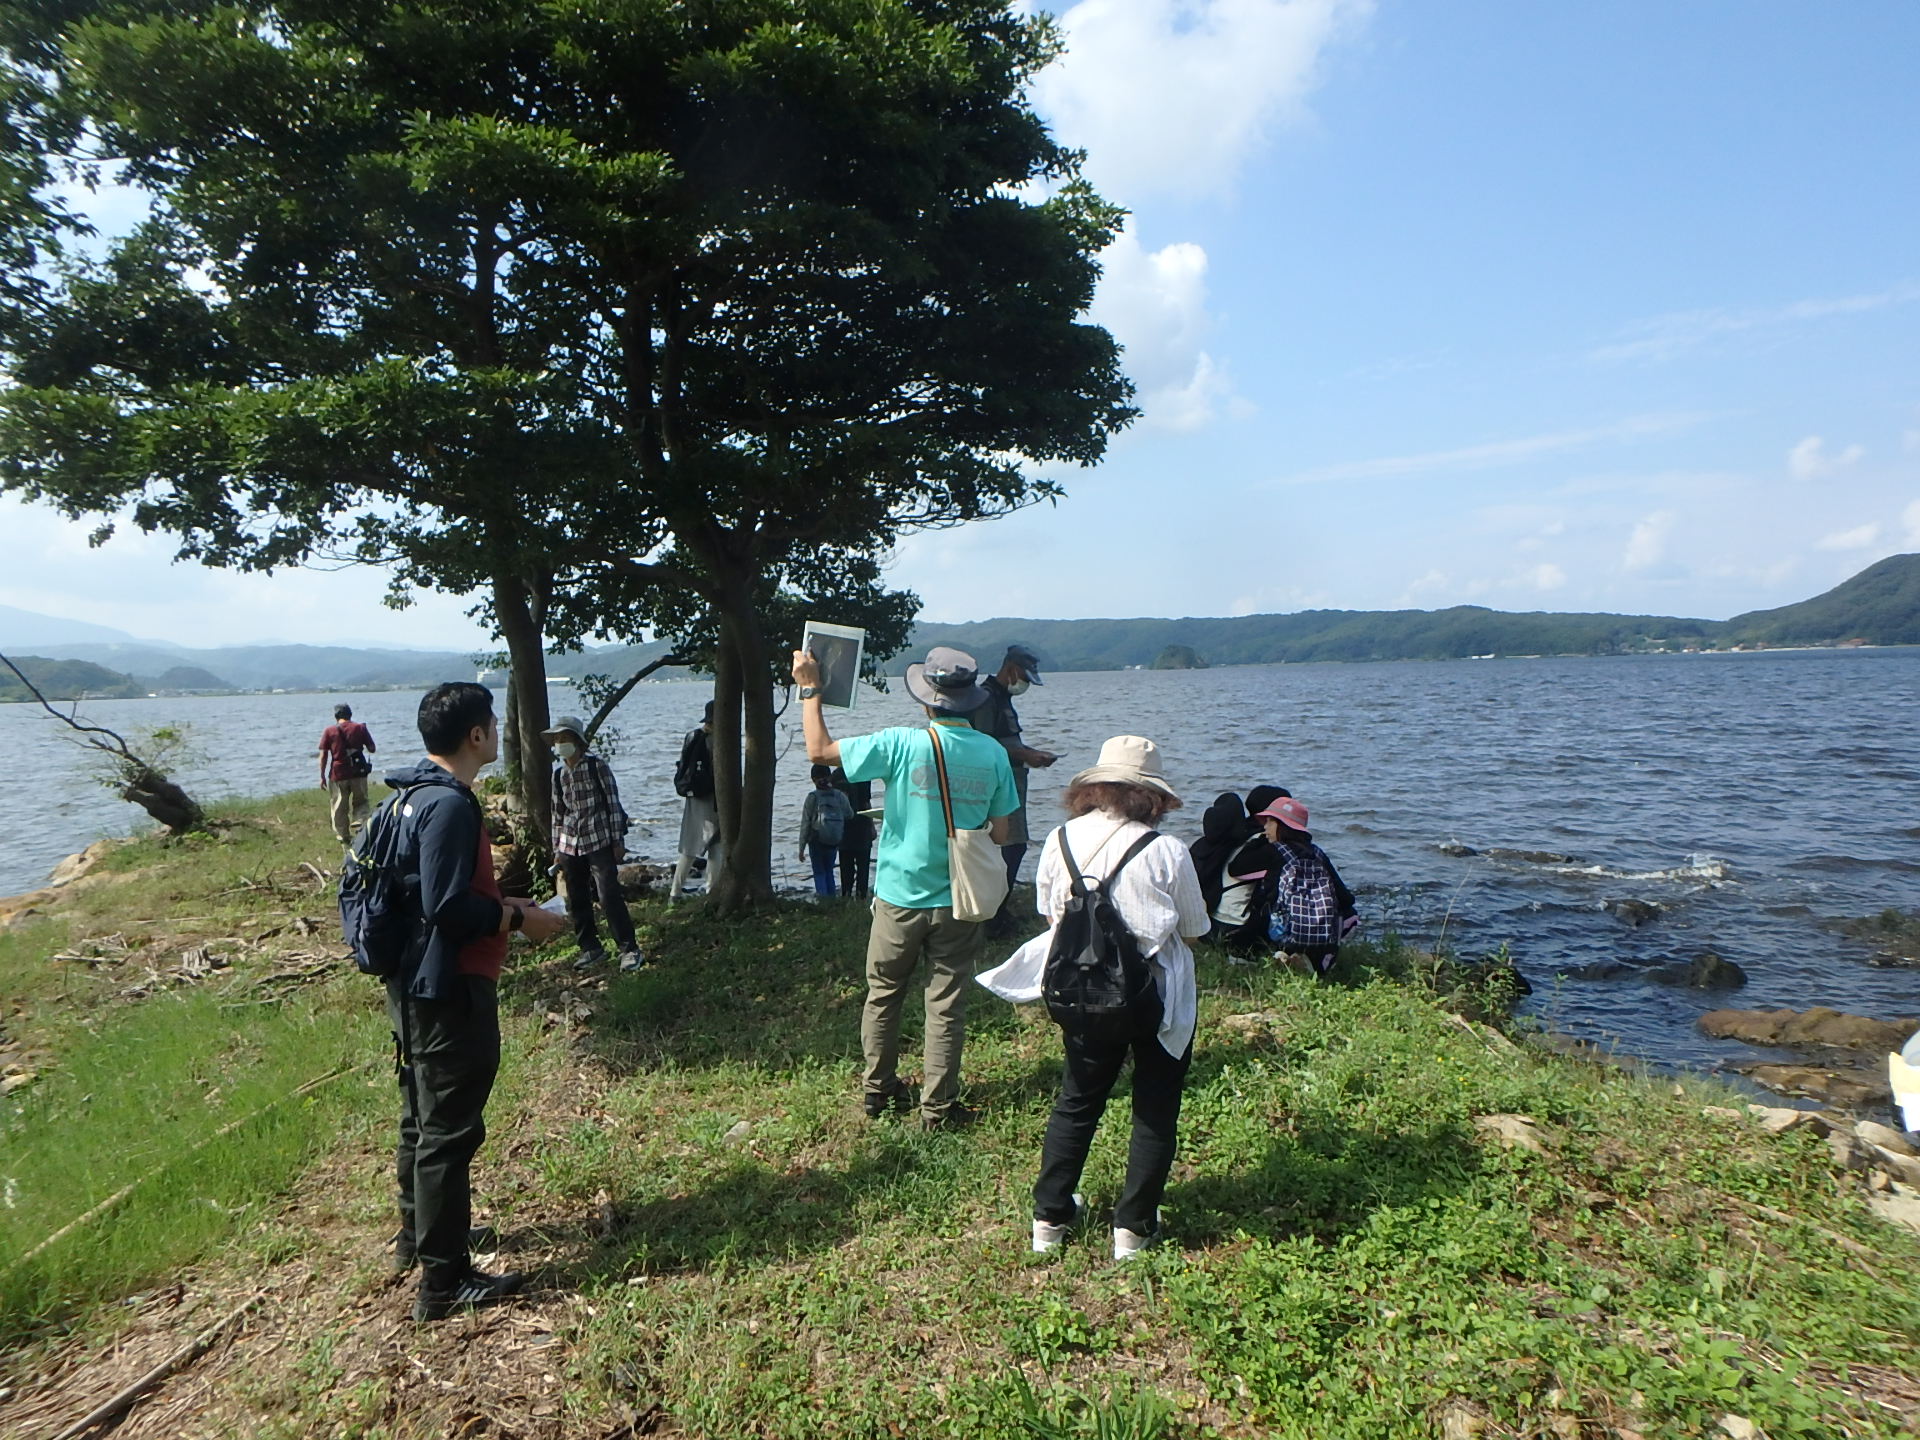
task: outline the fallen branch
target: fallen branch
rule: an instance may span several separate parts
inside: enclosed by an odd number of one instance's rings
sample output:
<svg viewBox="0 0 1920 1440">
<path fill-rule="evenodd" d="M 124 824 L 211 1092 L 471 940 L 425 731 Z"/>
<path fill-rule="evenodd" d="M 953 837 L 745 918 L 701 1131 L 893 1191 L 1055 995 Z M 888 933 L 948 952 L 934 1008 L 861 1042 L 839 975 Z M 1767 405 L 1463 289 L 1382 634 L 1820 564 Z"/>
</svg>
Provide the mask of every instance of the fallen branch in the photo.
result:
<svg viewBox="0 0 1920 1440">
<path fill-rule="evenodd" d="M 29 1249 L 0 1271 L 0 1275 L 9 1275 L 82 1226 L 105 1213 L 133 1193 L 139 1186 L 248 1122 L 337 1078 L 367 1068 L 365 1063 L 355 1066 L 346 1066 L 310 1080 L 261 1107 L 221 1126 L 209 1135 L 119 1189 Z"/>
<path fill-rule="evenodd" d="M 1884 1258 L 1881 1254 L 1865 1244 L 1802 1217 L 1756 1202 L 1729 1195 L 1725 1197 L 1737 1204 L 1758 1214 L 1776 1221 L 1808 1228 L 1839 1245 L 1864 1262 Z M 1868 1266 L 1864 1265 L 1877 1278 L 1881 1277 Z"/>
<path fill-rule="evenodd" d="M 117 1416 L 144 1393 L 204 1354 L 228 1328 L 234 1325 L 261 1302 L 266 1292 L 262 1291 L 255 1294 L 199 1336 L 126 1386 L 95 1409 L 57 1434 L 53 1440 L 71 1440 Z"/>
</svg>

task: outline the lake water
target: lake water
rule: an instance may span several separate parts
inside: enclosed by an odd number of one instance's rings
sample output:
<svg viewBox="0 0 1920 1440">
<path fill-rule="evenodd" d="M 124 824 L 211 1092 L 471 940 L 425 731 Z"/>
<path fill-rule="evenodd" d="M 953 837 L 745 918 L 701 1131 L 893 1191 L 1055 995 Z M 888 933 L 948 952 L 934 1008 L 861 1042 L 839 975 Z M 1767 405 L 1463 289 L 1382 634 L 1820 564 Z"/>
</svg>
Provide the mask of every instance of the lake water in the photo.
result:
<svg viewBox="0 0 1920 1440">
<path fill-rule="evenodd" d="M 1874 948 L 1824 929 L 1821 920 L 1920 907 L 1920 763 L 1914 737 L 1920 649 L 1426 663 L 1235 667 L 1208 671 L 1054 674 L 1019 702 L 1029 742 L 1063 755 L 1031 785 L 1036 829 L 1055 815 L 1058 791 L 1112 733 L 1144 733 L 1162 744 L 1169 775 L 1191 802 L 1166 828 L 1190 839 L 1212 794 L 1265 781 L 1288 786 L 1312 808 L 1316 835 L 1356 891 L 1369 924 L 1478 953 L 1506 943 L 1537 989 L 1531 1006 L 1559 1029 L 1604 1040 L 1658 1063 L 1711 1065 L 1749 1052 L 1699 1036 L 1692 1022 L 1707 1008 L 1827 1005 L 1884 1017 L 1920 1014 L 1920 970 L 1874 967 Z M 112 727 L 188 724 L 202 755 L 180 777 L 200 797 L 263 793 L 314 783 L 313 747 L 336 699 L 348 699 L 394 761 L 412 758 L 414 694 L 302 695 L 97 702 L 84 713 Z M 90 763 L 36 707 L 0 704 L 0 895 L 35 887 L 58 858 L 144 818 L 89 779 Z M 654 860 L 671 857 L 680 811 L 670 780 L 682 735 L 699 717 L 705 685 L 643 683 L 620 709 L 614 767 L 635 826 L 629 848 Z M 1556 979 L 1592 962 L 1686 960 L 1708 950 L 1740 963 L 1750 983 L 1734 997 L 1625 980 Z M 794 714 L 783 718 L 775 875 L 795 888 L 806 878 L 793 853 L 807 767 Z M 897 687 L 891 695 L 863 692 L 857 711 L 828 713 L 838 734 L 914 720 L 916 712 Z M 1449 856 L 1448 844 L 1567 854 L 1566 863 Z M 1607 906 L 1634 899 L 1661 907 L 1652 921 L 1633 928 Z M 554 690 L 555 713 L 575 708 L 570 690 Z"/>
</svg>

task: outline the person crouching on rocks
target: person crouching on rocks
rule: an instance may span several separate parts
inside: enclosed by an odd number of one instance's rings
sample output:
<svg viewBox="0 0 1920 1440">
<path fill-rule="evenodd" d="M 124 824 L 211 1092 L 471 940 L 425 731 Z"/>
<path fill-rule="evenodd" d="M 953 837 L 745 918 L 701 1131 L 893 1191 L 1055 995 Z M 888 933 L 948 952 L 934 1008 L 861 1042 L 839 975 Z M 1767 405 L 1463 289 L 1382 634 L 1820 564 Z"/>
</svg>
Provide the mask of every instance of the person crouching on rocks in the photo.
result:
<svg viewBox="0 0 1920 1440">
<path fill-rule="evenodd" d="M 1110 1094 L 1129 1055 L 1133 1059 L 1132 1130 L 1126 1179 L 1113 1212 L 1112 1253 L 1117 1261 L 1132 1258 L 1159 1237 L 1159 1205 L 1175 1155 L 1177 1123 L 1193 1047 L 1197 1005 L 1194 960 L 1188 941 L 1207 935 L 1210 921 L 1188 849 L 1154 828 L 1181 800 L 1163 776 L 1157 746 L 1141 736 L 1119 736 L 1104 742 L 1097 764 L 1073 777 L 1062 800 L 1071 818 L 1046 837 L 1036 875 L 1036 901 L 1050 929 L 1028 941 L 1007 961 L 978 980 L 1006 1000 L 1023 1003 L 1045 998 L 1062 1032 L 1066 1073 L 1044 1139 L 1034 1198 L 1031 1249 L 1044 1254 L 1063 1244 L 1083 1207 L 1076 1187 Z M 1060 1001 L 1049 963 L 1075 890 L 1074 871 L 1104 890 L 1152 973 L 1149 987 L 1120 1023 L 1080 1016 Z"/>
<path fill-rule="evenodd" d="M 1333 968 L 1341 941 L 1359 925 L 1353 895 L 1341 879 L 1324 851 L 1312 841 L 1307 806 L 1288 796 L 1274 801 L 1256 814 L 1275 850 L 1277 879 L 1273 918 L 1285 921 L 1284 939 L 1275 934 L 1282 953 L 1303 955 L 1315 975 L 1324 978 Z"/>
</svg>

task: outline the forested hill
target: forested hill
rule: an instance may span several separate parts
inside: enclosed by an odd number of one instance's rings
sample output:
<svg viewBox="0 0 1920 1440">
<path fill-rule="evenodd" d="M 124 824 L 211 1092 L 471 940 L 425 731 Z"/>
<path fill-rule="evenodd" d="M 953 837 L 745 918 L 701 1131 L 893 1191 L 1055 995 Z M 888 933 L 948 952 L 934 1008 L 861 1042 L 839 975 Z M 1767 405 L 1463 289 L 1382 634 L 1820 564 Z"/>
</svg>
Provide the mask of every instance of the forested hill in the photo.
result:
<svg viewBox="0 0 1920 1440">
<path fill-rule="evenodd" d="M 998 619 L 958 624 L 920 623 L 909 652 L 887 668 L 896 673 L 931 644 L 952 644 L 991 664 L 1010 640 L 1028 643 L 1054 670 L 1107 669 L 1152 665 L 1170 647 L 1190 647 L 1204 664 L 1462 658 L 1486 655 L 1600 654 L 1745 645 L 1920 644 L 1920 555 L 1902 555 L 1881 561 L 1831 591 L 1798 604 L 1717 621 L 1664 616 L 1497 611 L 1475 605 L 1432 611 L 1317 611 L 1253 616 L 1072 620 Z"/>
</svg>

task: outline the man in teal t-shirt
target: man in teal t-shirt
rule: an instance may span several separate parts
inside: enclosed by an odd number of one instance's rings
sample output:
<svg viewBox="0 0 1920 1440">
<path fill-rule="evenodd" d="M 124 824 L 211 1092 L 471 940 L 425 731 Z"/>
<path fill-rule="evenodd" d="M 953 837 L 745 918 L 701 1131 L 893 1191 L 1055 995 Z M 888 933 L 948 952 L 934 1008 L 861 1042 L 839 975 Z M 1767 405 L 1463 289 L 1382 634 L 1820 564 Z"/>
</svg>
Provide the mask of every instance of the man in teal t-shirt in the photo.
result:
<svg viewBox="0 0 1920 1440">
<path fill-rule="evenodd" d="M 906 991 L 924 957 L 931 967 L 926 987 L 922 1123 L 929 1129 L 959 1128 L 974 1117 L 957 1099 L 966 997 L 983 945 L 982 925 L 953 918 L 947 851 L 947 830 L 934 753 L 934 726 L 946 767 L 955 828 L 988 828 L 994 843 L 1004 844 L 1007 820 L 1020 803 L 1006 749 L 996 739 L 973 729 L 966 717 L 986 701 L 973 657 L 947 647 L 934 647 L 924 664 L 908 666 L 905 688 L 927 709 L 930 727 L 895 727 L 835 743 L 827 729 L 820 699 L 818 661 L 802 650 L 792 656 L 809 758 L 815 765 L 838 765 L 851 782 L 884 780 L 885 810 L 872 881 L 874 903 L 867 957 L 868 992 L 862 1019 L 865 1112 L 872 1118 L 912 1109 L 911 1090 L 897 1075 L 899 1027 Z"/>
</svg>

